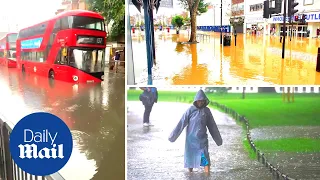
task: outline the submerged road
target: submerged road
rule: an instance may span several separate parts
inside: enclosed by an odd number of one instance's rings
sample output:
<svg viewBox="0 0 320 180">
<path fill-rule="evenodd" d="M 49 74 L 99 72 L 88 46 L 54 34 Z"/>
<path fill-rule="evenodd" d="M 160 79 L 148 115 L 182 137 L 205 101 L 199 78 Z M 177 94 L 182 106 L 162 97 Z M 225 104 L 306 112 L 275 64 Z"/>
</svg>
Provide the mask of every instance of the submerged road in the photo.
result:
<svg viewBox="0 0 320 180">
<path fill-rule="evenodd" d="M 15 69 L 10 69 L 0 66 L 0 113 L 15 125 L 22 117 L 33 112 L 43 111 L 52 113 L 64 120 L 71 130 L 74 138 L 74 147 L 73 152 L 69 161 L 64 168 L 58 172 L 67 180 L 86 180 L 90 179 L 95 180 L 115 179 L 120 180 L 125 178 L 125 99 L 124 74 L 118 74 L 106 72 L 104 82 L 100 84 L 82 84 L 76 85 L 60 81 L 50 84 L 47 78 L 33 75 L 22 76 L 22 74 Z"/>
<path fill-rule="evenodd" d="M 128 123 L 127 132 L 127 174 L 128 180 L 145 180 L 161 178 L 162 179 L 188 180 L 195 179 L 217 179 L 221 180 L 232 179 L 243 180 L 256 179 L 265 180 L 272 179 L 271 175 L 265 167 L 255 160 L 249 159 L 248 154 L 244 149 L 242 131 L 241 127 L 237 125 L 233 119 L 226 115 L 216 110 L 211 109 L 213 115 L 220 131 L 224 144 L 218 147 L 209 134 L 209 151 L 212 165 L 210 177 L 205 177 L 203 173 L 203 169 L 190 174 L 187 169 L 184 169 L 184 153 L 185 129 L 175 143 L 171 143 L 167 140 L 169 135 L 180 119 L 182 115 L 190 105 L 181 103 L 168 103 L 160 102 L 155 104 L 151 113 L 150 121 L 154 126 L 147 128 L 142 126 L 142 119 L 144 108 L 141 102 L 136 102 L 128 101 L 127 118 Z"/>
<path fill-rule="evenodd" d="M 156 31 L 155 35 L 156 57 L 157 66 L 154 66 L 153 75 L 155 85 L 207 85 L 247 85 L 258 84 L 262 86 L 267 85 L 320 85 L 320 73 L 316 71 L 317 50 L 320 45 L 320 39 L 298 38 L 293 38 L 292 41 L 287 40 L 285 60 L 281 59 L 282 47 L 282 43 L 279 42 L 280 37 L 272 36 L 257 36 L 238 34 L 237 39 L 237 46 L 234 45 L 234 39 L 231 40 L 231 46 L 220 47 L 220 33 L 197 32 L 210 35 L 210 38 L 199 39 L 200 43 L 196 44 L 182 44 L 176 42 L 184 42 L 188 41 L 188 34 L 182 30 L 180 35 L 172 34 Z M 134 33 L 132 39 L 135 74 L 138 84 L 146 84 L 147 80 L 147 64 L 146 45 L 144 37 Z"/>
</svg>

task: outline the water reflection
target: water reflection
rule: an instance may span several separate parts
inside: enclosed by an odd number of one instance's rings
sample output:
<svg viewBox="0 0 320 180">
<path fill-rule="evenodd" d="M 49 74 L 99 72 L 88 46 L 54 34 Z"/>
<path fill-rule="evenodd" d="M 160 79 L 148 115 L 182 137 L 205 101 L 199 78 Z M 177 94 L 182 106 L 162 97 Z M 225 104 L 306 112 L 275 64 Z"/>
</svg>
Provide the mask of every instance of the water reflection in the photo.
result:
<svg viewBox="0 0 320 180">
<path fill-rule="evenodd" d="M 281 57 L 282 45 L 279 41 L 279 37 L 257 36 L 238 34 L 237 39 L 237 45 L 234 44 L 234 37 L 232 36 L 231 46 L 224 47 L 220 45 L 219 34 L 210 32 L 211 36 L 210 40 L 202 41 L 196 45 L 196 48 L 191 48 L 193 45 L 177 43 L 187 41 L 187 34 L 171 35 L 156 34 L 156 56 L 159 72 L 154 72 L 155 76 L 159 76 L 163 84 L 187 85 L 204 83 L 207 84 L 217 84 L 240 85 L 258 83 L 263 85 L 282 84 L 302 84 L 300 85 L 320 84 L 320 74 L 315 71 L 316 64 L 317 48 L 320 43 L 320 39 L 295 38 L 286 41 L 286 52 L 284 61 Z M 147 64 L 145 42 L 142 37 L 140 42 L 137 37 L 133 37 L 133 51 L 135 67 L 135 73 L 139 83 L 146 84 L 144 77 L 147 72 L 146 69 Z M 198 64 L 197 67 L 202 70 L 194 71 L 190 70 L 194 67 L 195 60 Z M 197 60 L 193 57 L 197 55 Z M 196 76 L 191 79 L 190 76 Z M 284 72 L 281 65 L 283 64 Z"/>
<path fill-rule="evenodd" d="M 105 73 L 105 81 L 101 84 L 81 84 L 75 85 L 70 83 L 58 81 L 51 82 L 46 78 L 38 76 L 28 75 L 24 76 L 15 69 L 9 69 L 0 67 L 0 100 L 0 113 L 4 114 L 7 118 L 15 124 L 20 119 L 27 114 L 38 111 L 44 111 L 52 113 L 63 119 L 71 130 L 74 138 L 74 149 L 70 160 L 60 172 L 66 179 L 77 180 L 86 179 L 124 179 L 125 175 L 124 156 L 125 151 L 124 132 L 124 75 Z"/>
</svg>

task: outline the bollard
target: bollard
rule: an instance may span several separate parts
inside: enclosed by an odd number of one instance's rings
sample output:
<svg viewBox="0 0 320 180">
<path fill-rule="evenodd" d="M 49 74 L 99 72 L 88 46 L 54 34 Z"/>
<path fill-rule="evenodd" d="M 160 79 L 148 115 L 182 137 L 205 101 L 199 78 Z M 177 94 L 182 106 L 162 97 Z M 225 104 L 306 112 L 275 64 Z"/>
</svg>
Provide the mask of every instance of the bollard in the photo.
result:
<svg viewBox="0 0 320 180">
<path fill-rule="evenodd" d="M 318 53 L 317 58 L 316 71 L 319 72 L 320 72 L 320 47 L 318 47 Z"/>
</svg>

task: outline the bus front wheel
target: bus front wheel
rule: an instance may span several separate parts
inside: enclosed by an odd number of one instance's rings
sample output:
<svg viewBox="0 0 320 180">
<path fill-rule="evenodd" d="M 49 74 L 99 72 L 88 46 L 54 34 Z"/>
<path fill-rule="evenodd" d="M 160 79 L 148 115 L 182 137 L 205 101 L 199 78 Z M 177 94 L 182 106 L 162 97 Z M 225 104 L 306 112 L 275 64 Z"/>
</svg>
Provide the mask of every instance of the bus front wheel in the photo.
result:
<svg viewBox="0 0 320 180">
<path fill-rule="evenodd" d="M 54 79 L 54 72 L 55 71 L 51 70 L 49 72 L 49 77 L 50 79 Z"/>
</svg>

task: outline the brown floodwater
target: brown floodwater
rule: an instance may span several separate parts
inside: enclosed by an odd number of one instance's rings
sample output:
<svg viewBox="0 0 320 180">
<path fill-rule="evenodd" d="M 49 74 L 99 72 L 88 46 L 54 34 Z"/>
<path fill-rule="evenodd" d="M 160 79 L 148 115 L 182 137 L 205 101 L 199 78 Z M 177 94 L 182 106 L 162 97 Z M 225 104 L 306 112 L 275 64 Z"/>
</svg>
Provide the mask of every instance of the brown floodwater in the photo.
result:
<svg viewBox="0 0 320 180">
<path fill-rule="evenodd" d="M 29 75 L 24 76 L 15 69 L 8 69 L 0 65 L 0 113 L 5 116 L 8 120 L 15 124 L 23 117 L 29 113 L 43 111 L 52 113 L 63 119 L 70 129 L 73 135 L 74 143 L 74 147 L 73 152 L 69 161 L 59 172 L 66 180 L 86 180 L 91 179 L 95 180 L 116 179 L 125 179 L 125 97 L 124 74 L 118 74 L 105 72 L 105 82 L 97 84 L 73 84 L 59 81 L 49 82 L 48 78 L 39 76 Z"/>
<path fill-rule="evenodd" d="M 154 79 L 154 84 L 189 85 L 250 85 L 254 84 L 265 85 L 320 85 L 320 73 L 315 70 L 316 66 L 317 50 L 320 45 L 320 39 L 298 38 L 293 38 L 292 41 L 286 40 L 285 60 L 281 58 L 282 49 L 282 43 L 280 43 L 280 37 L 257 36 L 238 34 L 237 39 L 237 46 L 234 45 L 234 39 L 231 40 L 231 46 L 220 46 L 220 33 L 207 33 L 211 38 L 198 38 L 199 44 L 182 44 L 178 42 L 184 42 L 188 40 L 188 34 L 182 31 L 180 35 L 158 31 L 155 33 L 156 55 L 156 59 L 157 65 L 154 69 L 153 73 Z M 132 38 L 135 74 L 138 84 L 146 84 L 147 66 L 146 45 L 143 33 L 135 33 Z"/>
</svg>

